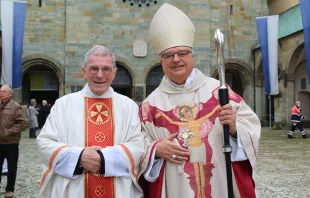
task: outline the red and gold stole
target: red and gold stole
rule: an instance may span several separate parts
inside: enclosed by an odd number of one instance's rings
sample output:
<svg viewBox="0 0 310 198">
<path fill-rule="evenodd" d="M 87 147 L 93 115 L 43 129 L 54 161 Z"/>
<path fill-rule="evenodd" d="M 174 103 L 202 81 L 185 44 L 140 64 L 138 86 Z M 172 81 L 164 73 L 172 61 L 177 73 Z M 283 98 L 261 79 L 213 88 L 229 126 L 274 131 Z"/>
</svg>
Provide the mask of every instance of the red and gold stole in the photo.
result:
<svg viewBox="0 0 310 198">
<path fill-rule="evenodd" d="M 114 142 L 114 125 L 112 103 L 112 98 L 85 98 L 85 136 L 85 147 L 96 146 L 106 147 L 109 146 L 113 146 Z M 113 177 L 104 177 L 100 174 L 95 174 L 88 172 L 85 175 L 85 187 L 84 185 L 85 193 L 85 198 L 100 198 L 104 197 L 115 198 L 115 183 Z"/>
</svg>

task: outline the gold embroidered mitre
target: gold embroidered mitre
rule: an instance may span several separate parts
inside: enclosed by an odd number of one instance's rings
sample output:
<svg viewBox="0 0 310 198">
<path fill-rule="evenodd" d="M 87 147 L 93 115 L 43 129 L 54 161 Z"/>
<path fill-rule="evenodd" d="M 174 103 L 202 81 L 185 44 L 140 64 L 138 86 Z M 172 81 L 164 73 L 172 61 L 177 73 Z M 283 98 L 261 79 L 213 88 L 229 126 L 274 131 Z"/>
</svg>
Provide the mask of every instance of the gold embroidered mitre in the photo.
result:
<svg viewBox="0 0 310 198">
<path fill-rule="evenodd" d="M 158 9 L 153 18 L 151 22 L 149 30 L 151 43 L 154 48 L 158 54 L 169 48 L 179 46 L 184 46 L 193 47 L 194 38 L 195 32 L 195 28 L 192 22 L 188 16 L 183 12 L 177 8 L 167 3 L 165 3 Z"/>
</svg>

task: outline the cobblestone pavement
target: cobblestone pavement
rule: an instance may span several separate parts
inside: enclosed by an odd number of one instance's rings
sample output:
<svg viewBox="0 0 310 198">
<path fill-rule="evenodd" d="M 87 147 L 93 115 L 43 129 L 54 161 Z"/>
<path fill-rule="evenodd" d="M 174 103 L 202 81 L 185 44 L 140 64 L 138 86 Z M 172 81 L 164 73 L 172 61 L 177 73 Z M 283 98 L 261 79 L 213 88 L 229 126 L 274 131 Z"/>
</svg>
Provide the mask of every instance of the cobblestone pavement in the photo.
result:
<svg viewBox="0 0 310 198">
<path fill-rule="evenodd" d="M 257 189 L 261 198 L 310 198 L 310 177 L 309 173 L 310 163 L 310 140 L 305 140 L 301 138 L 300 134 L 295 132 L 296 139 L 292 140 L 287 139 L 287 131 L 270 131 L 263 129 L 258 157 L 257 168 L 256 183 Z M 16 184 L 15 197 L 20 198 L 37 198 L 38 196 L 39 186 L 41 174 L 41 168 L 38 155 L 36 141 L 33 139 L 29 139 L 27 132 L 23 132 L 22 139 L 20 145 L 20 153 L 18 169 L 18 174 Z M 2 176 L 2 187 L 6 184 L 6 177 Z M 4 197 L 4 189 L 1 188 L 0 197 Z"/>
<path fill-rule="evenodd" d="M 260 142 L 260 147 L 258 155 L 257 170 L 256 184 L 260 197 L 261 198 L 309 198 L 310 196 L 310 143 L 310 139 L 302 139 L 302 138 L 299 132 L 295 131 L 294 135 L 297 139 L 288 139 L 287 134 L 288 130 L 282 131 L 273 131 L 263 130 Z M 306 131 L 310 136 L 310 129 L 306 129 Z"/>
</svg>

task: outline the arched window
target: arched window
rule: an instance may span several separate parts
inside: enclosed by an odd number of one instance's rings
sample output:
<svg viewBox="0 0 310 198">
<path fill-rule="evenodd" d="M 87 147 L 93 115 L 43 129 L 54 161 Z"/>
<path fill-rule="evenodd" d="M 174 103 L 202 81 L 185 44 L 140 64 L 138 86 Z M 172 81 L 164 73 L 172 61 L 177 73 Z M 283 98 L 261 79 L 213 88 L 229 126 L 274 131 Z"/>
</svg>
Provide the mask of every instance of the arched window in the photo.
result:
<svg viewBox="0 0 310 198">
<path fill-rule="evenodd" d="M 150 94 L 158 87 L 161 82 L 162 79 L 164 75 L 164 73 L 161 65 L 154 67 L 149 73 L 146 80 L 146 97 Z"/>
<path fill-rule="evenodd" d="M 130 73 L 127 68 L 123 66 L 119 63 L 116 63 L 118 69 L 117 70 L 116 75 L 113 81 L 111 86 L 113 87 L 114 91 L 121 94 L 130 97 L 128 98 L 133 98 L 133 92 L 132 77 Z"/>
</svg>

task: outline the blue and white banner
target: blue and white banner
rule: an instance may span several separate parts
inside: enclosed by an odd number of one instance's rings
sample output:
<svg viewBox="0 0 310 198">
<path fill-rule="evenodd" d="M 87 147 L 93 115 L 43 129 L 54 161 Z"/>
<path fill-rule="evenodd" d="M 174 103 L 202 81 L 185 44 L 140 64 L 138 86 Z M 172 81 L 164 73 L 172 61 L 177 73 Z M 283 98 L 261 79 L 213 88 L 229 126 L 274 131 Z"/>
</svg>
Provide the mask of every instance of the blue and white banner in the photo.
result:
<svg viewBox="0 0 310 198">
<path fill-rule="evenodd" d="M 308 72 L 308 83 L 310 86 L 310 1 L 308 0 L 300 0 L 300 6 L 302 18 L 303 28 L 304 38 L 304 42 L 306 54 L 306 61 Z"/>
<path fill-rule="evenodd" d="M 23 1 L 11 0 L 1 0 L 1 13 L 2 35 L 2 63 L 1 84 L 8 84 L 12 86 L 12 88 L 22 88 L 22 58 L 23 46 L 24 30 L 26 15 L 26 10 L 27 2 Z"/>
<path fill-rule="evenodd" d="M 278 28 L 279 18 L 278 14 L 273 16 L 261 17 L 257 17 L 256 20 L 257 26 L 260 45 L 262 56 L 262 58 L 264 77 L 265 93 L 272 95 L 276 95 L 279 93 L 278 88 Z"/>
</svg>

